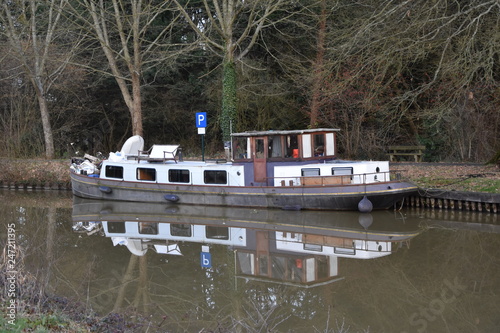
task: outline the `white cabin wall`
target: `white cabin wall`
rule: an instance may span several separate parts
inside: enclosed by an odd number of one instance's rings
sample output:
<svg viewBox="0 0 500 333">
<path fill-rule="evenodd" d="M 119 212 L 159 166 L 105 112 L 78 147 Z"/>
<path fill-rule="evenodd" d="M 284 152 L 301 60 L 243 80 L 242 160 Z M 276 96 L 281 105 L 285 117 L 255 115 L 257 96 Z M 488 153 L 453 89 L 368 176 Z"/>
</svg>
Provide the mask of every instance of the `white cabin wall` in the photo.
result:
<svg viewBox="0 0 500 333">
<path fill-rule="evenodd" d="M 345 168 L 352 168 L 353 172 L 352 183 L 358 184 L 363 182 L 366 177 L 366 183 L 371 183 L 385 181 L 389 181 L 389 162 L 385 161 L 366 161 L 364 162 L 351 162 L 331 163 L 313 164 L 294 166 L 279 166 L 275 167 L 274 176 L 274 186 L 281 186 L 281 181 L 284 180 L 287 187 L 289 185 L 289 181 L 293 179 L 294 185 L 300 185 L 301 170 L 307 168 L 320 169 L 320 176 L 332 176 L 332 168 L 338 167 Z M 377 174 L 377 167 L 379 171 Z"/>
<path fill-rule="evenodd" d="M 312 153 L 311 136 L 310 134 L 303 134 L 302 137 L 302 156 L 303 158 L 307 158 L 312 157 Z"/>
<path fill-rule="evenodd" d="M 330 272 L 330 276 L 337 276 L 338 274 L 338 257 L 336 256 L 330 256 L 329 259 Z"/>
<path fill-rule="evenodd" d="M 158 163 L 158 164 L 136 163 L 130 163 L 116 164 L 110 163 L 110 165 L 124 166 L 124 180 L 129 181 L 141 181 L 137 179 L 137 168 L 149 168 L 156 169 L 156 181 L 141 180 L 143 181 L 141 182 L 164 183 L 168 183 L 168 169 L 186 170 L 190 170 L 190 183 L 170 183 L 173 184 L 177 184 L 190 185 L 188 184 L 204 185 L 204 179 L 203 170 L 225 170 L 228 174 L 227 179 L 229 184 L 209 184 L 215 186 L 224 186 L 228 185 L 233 186 L 244 186 L 244 167 L 240 165 L 233 165 L 232 163 L 216 164 L 206 164 L 201 162 L 197 165 L 193 163 L 189 164 L 175 164 L 171 163 L 163 164 Z"/>
<path fill-rule="evenodd" d="M 170 223 L 158 223 L 158 234 L 154 235 L 148 234 L 143 234 L 139 233 L 139 222 L 131 221 L 125 221 L 125 233 L 110 233 L 108 230 L 108 222 L 103 221 L 103 227 L 106 237 L 123 237 L 133 239 L 139 239 L 181 241 L 185 241 L 199 243 L 204 243 L 237 246 L 246 246 L 247 244 L 246 229 L 242 228 L 229 228 L 229 239 L 218 239 L 206 237 L 206 225 L 192 225 L 192 236 L 188 237 L 182 236 L 173 236 L 170 232 Z"/>
<path fill-rule="evenodd" d="M 326 156 L 331 156 L 335 155 L 335 144 L 334 133 L 326 133 L 326 150 L 325 152 Z"/>
<path fill-rule="evenodd" d="M 247 154 L 246 158 L 249 159 L 253 158 L 252 157 L 252 152 L 251 141 L 250 137 L 248 138 L 247 139 Z"/>
<path fill-rule="evenodd" d="M 309 258 L 305 260 L 306 274 L 306 282 L 316 281 L 316 263 L 314 258 Z"/>
</svg>

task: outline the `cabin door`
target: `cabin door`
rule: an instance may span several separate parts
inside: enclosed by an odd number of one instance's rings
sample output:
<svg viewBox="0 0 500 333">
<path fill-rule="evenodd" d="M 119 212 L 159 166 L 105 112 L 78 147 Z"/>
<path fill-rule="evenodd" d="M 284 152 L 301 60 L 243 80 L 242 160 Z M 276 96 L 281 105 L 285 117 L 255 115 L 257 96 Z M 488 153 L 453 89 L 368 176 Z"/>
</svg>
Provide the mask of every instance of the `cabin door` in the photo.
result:
<svg viewBox="0 0 500 333">
<path fill-rule="evenodd" d="M 254 173 L 254 182 L 265 182 L 267 175 L 266 166 L 267 158 L 266 160 L 267 150 L 267 137 L 256 137 L 253 141 L 254 146 L 252 148 L 253 155 Z"/>
</svg>

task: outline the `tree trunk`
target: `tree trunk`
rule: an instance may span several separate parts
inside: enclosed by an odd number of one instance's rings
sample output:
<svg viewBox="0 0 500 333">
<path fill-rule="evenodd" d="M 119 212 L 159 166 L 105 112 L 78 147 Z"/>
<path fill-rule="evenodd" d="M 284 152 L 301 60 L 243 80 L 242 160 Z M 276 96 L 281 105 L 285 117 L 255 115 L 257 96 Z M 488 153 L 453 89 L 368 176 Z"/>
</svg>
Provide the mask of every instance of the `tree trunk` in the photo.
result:
<svg viewBox="0 0 500 333">
<path fill-rule="evenodd" d="M 38 101 L 40 109 L 44 136 L 45 148 L 45 155 L 47 159 L 53 159 L 55 155 L 53 137 L 48 108 L 46 99 L 42 96 L 38 95 Z"/>
<path fill-rule="evenodd" d="M 319 25 L 318 31 L 317 48 L 316 60 L 313 66 L 314 70 L 313 75 L 312 98 L 310 108 L 310 128 L 318 128 L 318 118 L 322 95 L 321 90 L 323 86 L 323 70 L 325 50 L 326 22 L 326 7 L 325 0 L 321 1 L 321 9 Z"/>
<path fill-rule="evenodd" d="M 130 109 L 132 123 L 132 127 L 133 135 L 138 135 L 143 136 L 143 131 L 142 108 L 142 101 L 140 87 L 140 75 L 135 72 L 132 75 L 132 93 L 133 97 L 132 106 Z"/>
<path fill-rule="evenodd" d="M 54 144 L 49 112 L 48 107 L 47 101 L 45 97 L 45 92 L 42 81 L 37 78 L 30 78 L 36 91 L 37 98 L 42 122 L 42 126 L 44 135 L 45 151 L 45 155 L 47 159 L 53 159 L 55 154 L 54 149 Z"/>
<path fill-rule="evenodd" d="M 237 94 L 236 71 L 234 61 L 230 60 L 226 60 L 223 65 L 222 94 L 222 102 L 221 125 L 223 136 L 223 141 L 230 141 L 231 127 L 231 123 L 235 121 L 236 116 L 237 104 Z"/>
</svg>

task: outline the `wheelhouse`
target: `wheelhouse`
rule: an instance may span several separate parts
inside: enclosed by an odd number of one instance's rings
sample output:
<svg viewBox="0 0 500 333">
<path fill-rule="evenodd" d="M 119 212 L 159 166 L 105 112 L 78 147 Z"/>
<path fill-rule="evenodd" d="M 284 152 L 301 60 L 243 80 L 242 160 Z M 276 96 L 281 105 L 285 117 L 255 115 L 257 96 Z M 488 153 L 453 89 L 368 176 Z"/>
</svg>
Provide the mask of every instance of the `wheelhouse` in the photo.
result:
<svg viewBox="0 0 500 333">
<path fill-rule="evenodd" d="M 336 133 L 339 129 L 322 129 L 291 130 L 287 131 L 252 131 L 232 134 L 232 148 L 234 161 L 242 161 L 257 160 L 261 159 L 273 161 L 308 160 L 316 160 L 331 159 L 335 157 L 337 151 L 336 146 Z"/>
<path fill-rule="evenodd" d="M 336 150 L 336 133 L 339 129 L 328 129 L 322 128 L 316 129 L 277 131 L 252 131 L 232 134 L 232 158 L 235 163 L 240 163 L 245 166 L 245 184 L 250 185 L 274 185 L 272 179 L 275 175 L 275 166 L 297 165 L 325 161 L 335 159 Z"/>
</svg>

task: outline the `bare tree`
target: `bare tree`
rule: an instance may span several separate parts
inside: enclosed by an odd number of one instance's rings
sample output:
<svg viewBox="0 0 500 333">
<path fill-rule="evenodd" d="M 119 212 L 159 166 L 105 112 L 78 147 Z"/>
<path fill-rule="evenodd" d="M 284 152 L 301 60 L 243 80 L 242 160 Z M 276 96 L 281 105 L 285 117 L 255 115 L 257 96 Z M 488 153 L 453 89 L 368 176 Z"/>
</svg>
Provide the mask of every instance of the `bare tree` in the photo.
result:
<svg viewBox="0 0 500 333">
<path fill-rule="evenodd" d="M 177 7 L 191 27 L 196 32 L 200 39 L 200 46 L 214 53 L 222 58 L 223 75 L 222 84 L 222 109 L 220 122 L 224 141 L 230 140 L 230 123 L 235 121 L 237 113 L 237 76 L 236 63 L 240 62 L 256 44 L 262 31 L 281 21 L 286 20 L 299 13 L 289 9 L 297 2 L 288 0 L 256 0 L 252 1 L 230 0 L 202 0 L 202 7 L 191 7 L 189 1 L 184 5 L 178 0 L 174 0 Z M 199 12 L 203 13 L 200 18 Z"/>
<path fill-rule="evenodd" d="M 66 37 L 67 31 L 61 32 L 62 11 L 67 2 L 66 0 L 48 0 L 44 1 L 31 0 L 27 1 L 3 1 L 0 13 L 0 18 L 4 33 L 6 34 L 13 53 L 20 63 L 25 74 L 31 83 L 36 93 L 43 129 L 45 145 L 45 156 L 52 159 L 55 153 L 54 148 L 53 132 L 50 118 L 49 101 L 51 97 L 50 92 L 51 88 L 65 69 L 79 44 L 79 39 L 72 40 L 70 47 L 64 42 L 57 44 L 60 40 Z"/>
<path fill-rule="evenodd" d="M 175 17 L 169 16 L 166 24 L 157 29 L 159 19 L 170 13 L 169 1 L 141 0 L 118 0 L 104 1 L 79 0 L 80 7 L 75 7 L 73 12 L 78 14 L 84 27 L 92 31 L 94 37 L 98 42 L 109 64 L 109 74 L 116 80 L 124 100 L 130 113 L 132 124 L 133 135 L 143 135 L 143 117 L 141 89 L 144 69 L 162 62 L 168 62 L 168 58 L 174 58 L 178 55 L 177 51 L 172 51 L 177 45 L 172 44 L 169 39 L 175 23 Z M 87 65 L 96 69 L 95 63 Z"/>
<path fill-rule="evenodd" d="M 335 123 L 340 127 L 352 129 L 359 126 L 350 121 L 360 121 L 364 130 L 371 125 L 380 144 L 393 140 L 402 143 L 415 143 L 427 135 L 429 141 L 448 134 L 447 140 L 450 148 L 457 149 L 455 156 L 473 156 L 463 153 L 463 148 L 453 144 L 453 133 L 457 133 L 458 122 L 449 119 L 459 119 L 464 96 L 472 94 L 474 100 L 489 103 L 480 107 L 469 101 L 469 112 L 476 113 L 495 108 L 495 89 L 498 85 L 498 56 L 500 52 L 499 31 L 500 2 L 493 0 L 452 1 L 448 0 L 426 1 L 422 0 L 373 2 L 361 0 L 355 3 L 348 1 L 340 1 L 334 16 L 328 23 L 335 26 L 326 37 L 327 53 L 325 62 L 332 74 L 323 78 L 330 89 L 323 89 L 321 96 L 320 120 Z M 364 94 L 358 105 L 368 116 L 356 118 L 348 117 L 349 123 L 342 124 L 342 118 L 331 118 L 339 114 L 333 111 L 340 100 L 344 100 L 349 93 Z M 469 133 L 483 134 L 485 130 L 490 131 L 492 146 L 498 146 L 498 130 L 490 126 L 498 120 L 487 120 L 476 115 L 471 117 L 484 119 L 485 123 L 476 129 L 469 129 Z M 471 146 L 468 150 L 480 151 L 483 147 Z M 454 125 L 443 131 L 445 124 Z M 477 139 L 468 138 L 468 142 L 477 142 Z M 363 144 L 367 141 L 351 138 Z M 470 126 L 478 126 L 474 123 L 467 122 Z M 476 87 L 484 88 L 479 92 Z M 347 68 L 350 75 L 345 75 Z"/>
</svg>

